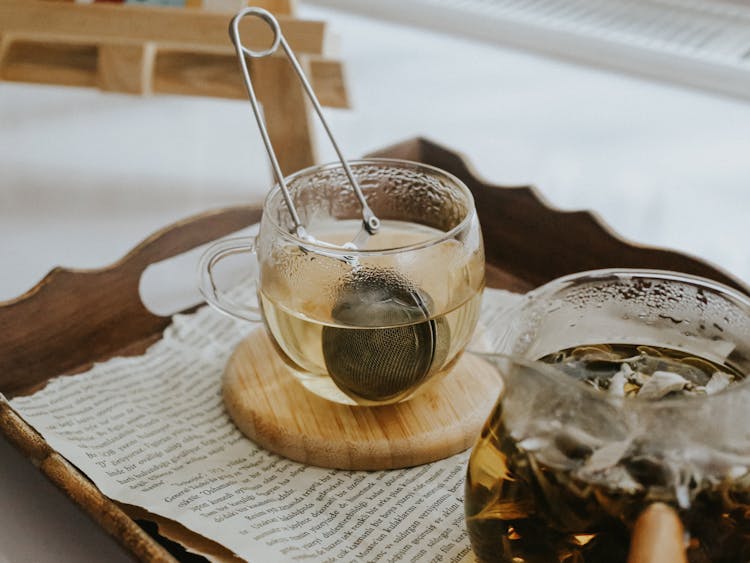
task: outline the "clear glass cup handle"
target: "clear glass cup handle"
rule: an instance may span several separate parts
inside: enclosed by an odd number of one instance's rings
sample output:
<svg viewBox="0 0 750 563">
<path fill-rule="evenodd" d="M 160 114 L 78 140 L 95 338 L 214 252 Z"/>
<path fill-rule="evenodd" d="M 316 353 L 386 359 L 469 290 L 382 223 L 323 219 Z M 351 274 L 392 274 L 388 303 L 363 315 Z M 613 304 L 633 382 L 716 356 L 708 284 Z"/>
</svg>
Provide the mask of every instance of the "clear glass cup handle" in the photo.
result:
<svg viewBox="0 0 750 563">
<path fill-rule="evenodd" d="M 217 286 L 213 276 L 213 269 L 221 261 L 230 256 L 238 254 L 256 254 L 256 237 L 237 237 L 216 242 L 207 248 L 199 260 L 199 290 L 209 304 L 218 310 L 230 316 L 243 320 L 254 322 L 262 321 L 262 316 L 259 307 L 236 303 L 225 295 Z"/>
</svg>

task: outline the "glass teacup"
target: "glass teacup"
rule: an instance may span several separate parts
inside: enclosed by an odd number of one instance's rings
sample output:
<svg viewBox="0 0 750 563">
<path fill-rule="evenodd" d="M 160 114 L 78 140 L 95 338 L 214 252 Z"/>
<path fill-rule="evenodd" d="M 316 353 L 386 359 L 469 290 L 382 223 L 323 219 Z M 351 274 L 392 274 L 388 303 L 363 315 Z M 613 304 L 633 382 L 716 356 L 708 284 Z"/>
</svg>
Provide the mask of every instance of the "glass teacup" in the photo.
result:
<svg viewBox="0 0 750 563">
<path fill-rule="evenodd" d="M 502 354 L 485 356 L 503 376 L 505 387 L 471 455 L 466 485 L 466 517 L 473 548 L 480 561 L 546 562 L 552 561 L 625 562 L 633 523 L 646 505 L 664 501 L 676 509 L 688 534 L 687 553 L 689 561 L 750 561 L 750 382 L 744 379 L 750 371 L 750 298 L 730 288 L 704 279 L 669 272 L 608 270 L 567 276 L 530 293 L 507 326 L 500 327 L 493 348 Z"/>
<path fill-rule="evenodd" d="M 281 191 L 277 185 L 266 198 L 258 237 L 220 241 L 207 250 L 201 262 L 202 292 L 212 306 L 235 317 L 258 321 L 261 316 L 279 351 L 292 368 L 295 376 L 307 389 L 327 399 L 346 404 L 377 405 L 403 401 L 450 370 L 462 354 L 476 325 L 484 282 L 484 257 L 481 233 L 471 193 L 459 179 L 436 168 L 412 162 L 382 159 L 349 162 L 370 207 L 381 221 L 380 231 L 355 248 L 351 243 L 362 227 L 361 208 L 340 164 L 322 165 L 301 171 L 286 179 L 292 199 L 309 236 L 297 237 Z M 214 264 L 236 252 L 253 252 L 258 260 L 257 294 L 260 308 L 233 302 L 217 290 L 212 274 Z"/>
</svg>

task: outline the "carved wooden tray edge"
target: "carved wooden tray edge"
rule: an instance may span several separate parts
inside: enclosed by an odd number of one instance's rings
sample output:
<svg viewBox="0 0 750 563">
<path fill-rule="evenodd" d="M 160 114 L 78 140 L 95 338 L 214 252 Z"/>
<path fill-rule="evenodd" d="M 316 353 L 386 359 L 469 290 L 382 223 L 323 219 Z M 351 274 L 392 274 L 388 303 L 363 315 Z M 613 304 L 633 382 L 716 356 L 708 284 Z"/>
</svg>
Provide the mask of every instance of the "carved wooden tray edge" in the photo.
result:
<svg viewBox="0 0 750 563">
<path fill-rule="evenodd" d="M 708 261 L 680 252 L 630 241 L 616 232 L 595 212 L 587 210 L 562 210 L 549 203 L 537 187 L 531 185 L 503 186 L 490 183 L 478 174 L 468 158 L 460 153 L 424 138 L 419 137 L 395 144 L 375 152 L 371 156 L 398 158 L 417 161 L 435 166 L 451 173 L 463 180 L 474 194 L 477 210 L 483 229 L 490 266 L 505 267 L 506 271 L 525 273 L 536 286 L 561 276 L 580 271 L 613 267 L 673 270 L 709 278 L 750 294 L 750 288 L 739 279 Z M 521 241 L 525 248 L 513 237 L 507 237 L 514 232 L 546 243 L 530 249 L 527 240 Z M 502 240 L 511 240 L 515 245 L 496 248 L 491 244 L 497 235 L 506 235 Z"/>
<path fill-rule="evenodd" d="M 170 320 L 148 312 L 138 298 L 138 279 L 147 266 L 231 233 L 259 221 L 260 207 L 231 208 L 207 212 L 178 222 L 150 236 L 124 257 L 107 268 L 82 271 L 56 268 L 29 291 L 17 298 L 0 304 L 0 326 L 5 334 L 18 329 L 22 337 L 0 339 L 0 392 L 11 393 L 30 388 L 57 375 L 79 371 L 93 362 L 122 354 L 129 355 L 141 353 L 159 337 Z M 416 138 L 382 150 L 372 155 L 414 160 L 438 166 L 460 177 L 474 192 L 488 250 L 488 286 L 523 291 L 559 276 L 576 271 L 614 266 L 671 269 L 708 277 L 750 293 L 746 286 L 728 274 L 700 260 L 676 252 L 629 243 L 616 235 L 590 212 L 558 210 L 546 205 L 536 189 L 527 186 L 506 188 L 491 185 L 481 180 L 461 155 L 425 139 Z M 5 403 L 0 400 L 0 431 L 58 487 L 136 557 L 145 561 L 175 561 L 174 557 L 121 509 L 98 490 L 88 478 L 55 451 Z M 39 350 L 23 339 L 35 337 L 42 342 L 60 335 L 62 325 L 65 343 L 77 337 L 86 343 L 94 332 L 99 339 L 86 349 L 88 356 L 72 354 L 70 345 L 56 346 L 58 356 L 34 357 Z M 540 260 L 540 256 L 550 252 L 549 245 L 540 245 L 527 264 L 523 265 L 523 245 L 529 246 L 529 237 L 562 237 L 551 241 L 554 252 L 562 251 L 566 260 Z M 71 311 L 89 320 L 94 330 L 72 333 L 60 319 Z M 107 283 L 122 307 L 113 312 L 101 306 L 112 303 L 105 294 L 80 291 Z M 580 253 L 581 244 L 574 237 L 601 237 L 598 249 L 587 256 Z M 72 299 L 58 316 L 48 314 L 38 323 L 30 323 L 63 299 Z M 567 244 L 581 258 L 573 261 L 565 250 Z M 130 332 L 120 331 L 115 323 L 127 322 Z M 503 248 L 496 248 L 495 240 L 503 240 Z"/>
</svg>

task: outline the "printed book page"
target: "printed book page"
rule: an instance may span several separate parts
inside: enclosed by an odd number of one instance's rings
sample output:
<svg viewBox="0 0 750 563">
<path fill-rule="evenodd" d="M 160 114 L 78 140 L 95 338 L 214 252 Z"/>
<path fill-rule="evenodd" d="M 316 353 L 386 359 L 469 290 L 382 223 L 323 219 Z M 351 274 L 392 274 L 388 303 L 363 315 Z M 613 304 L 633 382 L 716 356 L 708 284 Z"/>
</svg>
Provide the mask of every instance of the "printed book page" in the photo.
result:
<svg viewBox="0 0 750 563">
<path fill-rule="evenodd" d="M 87 373 L 55 379 L 34 395 L 12 399 L 9 405 L 55 449 L 91 479 L 106 496 L 172 520 L 224 546 L 247 561 L 462 561 L 471 559 L 463 512 L 463 484 L 469 452 L 414 468 L 373 472 L 324 469 L 292 462 L 258 447 L 239 432 L 223 408 L 220 385 L 223 368 L 234 348 L 255 325 L 236 321 L 204 307 L 193 315 L 177 315 L 161 340 L 140 357 L 118 358 L 96 365 Z M 518 301 L 517 295 L 497 290 L 486 290 L 483 319 L 496 318 Z"/>
</svg>

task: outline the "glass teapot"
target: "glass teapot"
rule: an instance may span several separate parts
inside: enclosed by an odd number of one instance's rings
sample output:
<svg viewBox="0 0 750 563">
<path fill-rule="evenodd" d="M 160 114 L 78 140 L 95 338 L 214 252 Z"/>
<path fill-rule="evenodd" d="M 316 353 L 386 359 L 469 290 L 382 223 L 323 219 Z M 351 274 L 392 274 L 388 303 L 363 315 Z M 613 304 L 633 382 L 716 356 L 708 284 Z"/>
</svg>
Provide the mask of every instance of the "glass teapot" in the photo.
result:
<svg viewBox="0 0 750 563">
<path fill-rule="evenodd" d="M 478 561 L 546 562 L 555 561 L 616 563 L 627 559 L 634 521 L 652 503 L 665 503 L 675 509 L 686 531 L 685 550 L 689 562 L 750 561 L 750 382 L 743 379 L 750 370 L 750 298 L 730 288 L 701 278 L 661 271 L 607 270 L 577 274 L 556 280 L 528 294 L 506 326 L 498 327 L 487 360 L 497 368 L 506 384 L 473 450 L 468 467 L 465 496 L 466 523 Z"/>
</svg>

